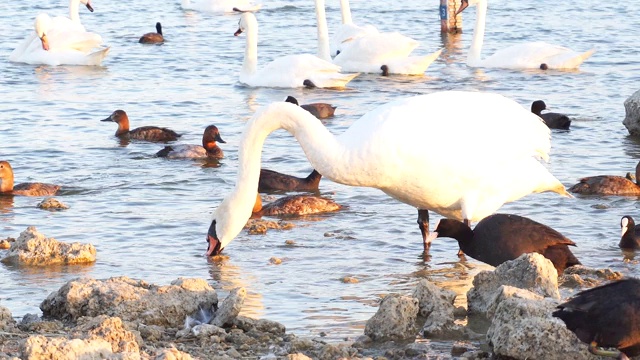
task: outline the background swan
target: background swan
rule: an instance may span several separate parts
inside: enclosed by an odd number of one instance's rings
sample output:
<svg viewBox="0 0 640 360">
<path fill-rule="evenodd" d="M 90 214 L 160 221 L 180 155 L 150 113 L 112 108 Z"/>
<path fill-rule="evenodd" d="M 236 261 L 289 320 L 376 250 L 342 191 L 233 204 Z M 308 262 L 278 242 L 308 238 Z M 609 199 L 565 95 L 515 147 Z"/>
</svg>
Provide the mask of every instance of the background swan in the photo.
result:
<svg viewBox="0 0 640 360">
<path fill-rule="evenodd" d="M 209 248 L 206 255 L 217 254 L 239 233 L 251 214 L 259 179 L 261 151 L 266 137 L 275 130 L 283 128 L 295 136 L 313 167 L 326 177 L 340 184 L 378 188 L 393 198 L 415 207 L 428 215 L 429 209 L 449 218 L 477 221 L 498 210 L 504 203 L 513 201 L 533 192 L 551 191 L 570 197 L 564 187 L 535 157 L 547 159 L 550 148 L 550 131 L 538 117 L 515 102 L 498 94 L 449 91 L 416 96 L 383 105 L 364 115 L 340 136 L 335 137 L 310 113 L 291 103 L 274 103 L 257 112 L 246 125 L 241 141 L 238 177 L 235 188 L 217 208 L 208 231 Z M 425 232 L 428 236 L 428 217 Z"/>
<path fill-rule="evenodd" d="M 107 55 L 109 48 L 105 48 L 91 53 L 92 49 L 102 43 L 102 38 L 98 35 L 93 33 L 76 31 L 71 30 L 67 31 L 59 26 L 56 30 L 53 25 L 53 20 L 46 14 L 39 14 L 36 18 L 34 25 L 35 33 L 27 37 L 10 55 L 10 61 L 31 64 L 42 64 L 54 66 L 63 64 L 70 65 L 100 65 L 102 61 Z"/>
<path fill-rule="evenodd" d="M 331 37 L 330 46 L 330 54 L 332 57 L 337 55 L 341 51 L 343 50 L 343 46 L 348 46 L 349 42 L 367 34 L 373 34 L 378 33 L 378 30 L 372 25 L 359 26 L 353 23 L 351 15 L 349 0 L 340 0 L 342 24 L 337 29 L 333 36 Z"/>
<path fill-rule="evenodd" d="M 208 12 L 224 12 L 229 13 L 234 12 L 233 8 L 237 8 L 243 11 L 255 11 L 260 10 L 261 4 L 256 5 L 247 0 L 197 0 L 193 2 L 190 0 L 182 0 L 182 8 L 186 10 L 194 10 Z"/>
<path fill-rule="evenodd" d="M 548 69 L 577 69 L 581 64 L 585 60 L 593 54 L 595 50 L 592 49 L 583 53 L 579 53 L 567 48 L 539 41 L 514 45 L 498 51 L 485 59 L 481 59 L 481 52 L 483 43 L 485 28 L 485 21 L 487 9 L 487 0 L 462 0 L 462 4 L 457 13 L 462 12 L 468 5 L 476 5 L 476 22 L 474 30 L 472 44 L 469 50 L 467 58 L 467 65 L 471 67 L 503 68 L 518 69 L 539 69 L 544 63 Z"/>
<path fill-rule="evenodd" d="M 253 87 L 272 87 L 293 88 L 311 85 L 322 88 L 336 88 L 345 87 L 345 85 L 359 74 L 340 74 L 340 67 L 313 55 L 307 54 L 282 56 L 265 65 L 262 69 L 257 70 L 257 42 L 258 24 L 254 15 L 248 11 L 241 15 L 238 29 L 234 35 L 238 35 L 243 32 L 247 32 L 245 54 L 242 69 L 240 75 L 240 82 Z"/>
</svg>

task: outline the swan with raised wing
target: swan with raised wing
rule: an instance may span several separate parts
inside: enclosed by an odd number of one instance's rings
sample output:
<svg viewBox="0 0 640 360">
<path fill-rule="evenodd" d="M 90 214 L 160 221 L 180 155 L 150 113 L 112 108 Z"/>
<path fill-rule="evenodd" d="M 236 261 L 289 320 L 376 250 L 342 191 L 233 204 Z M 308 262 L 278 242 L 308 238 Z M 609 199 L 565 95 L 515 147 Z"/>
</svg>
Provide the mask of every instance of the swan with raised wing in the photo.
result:
<svg viewBox="0 0 640 360">
<path fill-rule="evenodd" d="M 523 69 L 577 69 L 588 58 L 594 53 L 594 49 L 579 53 L 565 47 L 550 44 L 540 41 L 514 45 L 498 51 L 485 59 L 481 59 L 481 53 L 485 30 L 485 19 L 487 11 L 487 0 L 462 0 L 462 3 L 456 14 L 457 15 L 469 6 L 476 5 L 476 22 L 474 30 L 472 43 L 467 56 L 467 65 L 472 67 Z"/>
<path fill-rule="evenodd" d="M 261 4 L 255 4 L 248 0 L 196 0 L 192 2 L 191 0 L 182 0 L 181 5 L 184 10 L 194 10 L 206 12 L 221 13 L 231 13 L 235 11 L 234 7 L 243 11 L 257 11 L 261 8 Z"/>
<path fill-rule="evenodd" d="M 359 74 L 344 74 L 340 72 L 341 68 L 317 56 L 306 54 L 282 56 L 265 65 L 262 69 L 257 70 L 257 42 L 258 24 L 254 14 L 245 11 L 239 21 L 239 28 L 233 35 L 237 36 L 244 32 L 247 32 L 245 54 L 242 69 L 240 73 L 240 82 L 251 87 L 274 87 L 287 88 L 306 87 L 333 88 L 344 88 L 348 83 Z M 327 48 L 324 52 L 328 55 L 328 44 L 319 48 Z M 328 37 L 323 37 L 318 39 L 328 42 Z"/>
<path fill-rule="evenodd" d="M 470 221 L 477 221 L 493 213 L 505 203 L 516 200 L 531 193 L 550 191 L 570 197 L 564 187 L 536 157 L 547 160 L 550 149 L 550 130 L 538 117 L 512 100 L 497 94 L 474 92 L 447 91 L 415 96 L 385 104 L 365 114 L 340 136 L 336 137 L 310 113 L 291 103 L 281 102 L 270 104 L 259 111 L 246 123 L 240 145 L 238 178 L 235 187 L 224 199 L 215 211 L 207 236 L 208 247 L 207 255 L 216 255 L 235 238 L 251 215 L 260 173 L 261 153 L 266 137 L 273 131 L 283 128 L 295 136 L 311 164 L 319 173 L 335 182 L 352 186 L 374 187 L 394 198 L 418 209 L 419 217 L 418 223 L 423 235 L 424 248 L 428 251 L 428 211 L 434 211 L 448 218 Z"/>
</svg>

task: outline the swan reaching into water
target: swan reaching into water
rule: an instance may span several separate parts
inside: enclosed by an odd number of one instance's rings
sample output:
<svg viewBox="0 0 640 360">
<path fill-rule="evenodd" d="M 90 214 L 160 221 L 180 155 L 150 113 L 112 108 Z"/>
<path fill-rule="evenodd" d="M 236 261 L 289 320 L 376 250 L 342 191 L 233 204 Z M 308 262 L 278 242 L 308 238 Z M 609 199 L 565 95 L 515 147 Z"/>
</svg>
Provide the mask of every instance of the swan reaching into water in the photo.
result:
<svg viewBox="0 0 640 360">
<path fill-rule="evenodd" d="M 234 7 L 243 11 L 257 11 L 261 8 L 261 4 L 254 4 L 247 0 L 197 0 L 193 2 L 190 0 L 182 0 L 181 5 L 184 10 L 193 10 L 218 13 L 230 13 L 235 11 Z"/>
<path fill-rule="evenodd" d="M 243 31 L 247 33 L 245 53 L 242 69 L 240 75 L 240 82 L 252 87 L 270 87 L 293 88 L 299 87 L 344 88 L 348 83 L 359 74 L 346 74 L 340 73 L 340 67 L 318 57 L 310 54 L 291 55 L 279 57 L 266 65 L 261 69 L 257 70 L 257 42 L 258 24 L 254 15 L 249 12 L 244 12 L 239 21 L 239 27 L 234 35 L 238 37 Z M 328 45 L 326 48 L 328 54 Z"/>
<path fill-rule="evenodd" d="M 10 61 L 31 64 L 41 64 L 54 66 L 61 65 L 99 65 L 108 53 L 110 48 L 105 48 L 91 52 L 94 48 L 102 43 L 101 37 L 96 34 L 53 25 L 54 21 L 46 14 L 39 14 L 36 18 L 34 26 L 35 33 L 26 38 L 10 55 Z"/>
<path fill-rule="evenodd" d="M 594 48 L 583 53 L 579 53 L 565 47 L 549 44 L 541 41 L 525 43 L 511 46 L 507 48 L 500 50 L 485 59 L 481 59 L 481 52 L 484 38 L 485 26 L 485 19 L 487 11 L 487 0 L 462 0 L 462 3 L 456 14 L 457 15 L 470 5 L 476 5 L 476 22 L 474 30 L 472 43 L 467 56 L 467 65 L 471 67 L 525 69 L 577 69 L 588 58 L 595 52 Z"/>
<path fill-rule="evenodd" d="M 381 190 L 393 198 L 417 208 L 419 213 L 419 226 L 423 234 L 424 248 L 428 252 L 428 210 L 434 211 L 445 217 L 468 221 L 477 221 L 493 213 L 505 203 L 516 200 L 531 193 L 550 191 L 570 197 L 564 187 L 536 157 L 547 160 L 550 149 L 550 130 L 538 117 L 512 100 L 497 94 L 473 92 L 448 91 L 416 96 L 391 102 L 365 114 L 340 136 L 336 137 L 310 113 L 294 104 L 283 102 L 274 103 L 258 111 L 246 125 L 241 140 L 238 177 L 235 188 L 228 194 L 215 211 L 207 236 L 208 245 L 207 256 L 216 255 L 237 236 L 251 215 L 260 173 L 261 153 L 265 138 L 273 131 L 283 128 L 295 136 L 313 167 L 327 178 L 344 185 L 373 187 Z M 455 106 L 461 102 L 466 106 Z"/>
</svg>

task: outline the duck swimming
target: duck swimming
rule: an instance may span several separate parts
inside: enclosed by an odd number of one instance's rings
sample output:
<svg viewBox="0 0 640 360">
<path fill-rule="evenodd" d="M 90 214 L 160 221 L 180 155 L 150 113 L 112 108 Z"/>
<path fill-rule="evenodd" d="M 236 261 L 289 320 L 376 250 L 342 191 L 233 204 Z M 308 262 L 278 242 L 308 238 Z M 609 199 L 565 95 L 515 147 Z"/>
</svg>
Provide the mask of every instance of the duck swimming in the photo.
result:
<svg viewBox="0 0 640 360">
<path fill-rule="evenodd" d="M 577 245 L 552 228 L 527 218 L 510 214 L 493 214 L 481 220 L 473 230 L 467 225 L 460 221 L 452 219 L 441 219 L 436 226 L 436 230 L 429 235 L 433 238 L 440 237 L 454 238 L 458 241 L 461 251 L 475 259 L 493 266 L 497 266 L 507 261 L 515 259 L 525 253 L 540 253 L 551 261 L 560 276 L 567 267 L 581 264 L 568 247 Z"/>
<path fill-rule="evenodd" d="M 139 43 L 146 44 L 159 44 L 164 42 L 164 39 L 162 31 L 162 27 L 160 22 L 156 22 L 156 32 L 154 33 L 147 33 L 140 37 L 139 42 Z"/>
<path fill-rule="evenodd" d="M 532 103 L 531 108 L 531 112 L 539 116 L 545 123 L 549 128 L 554 129 L 559 129 L 568 130 L 570 126 L 571 121 L 566 115 L 558 113 L 550 112 L 542 114 L 541 111 L 546 110 L 546 103 L 541 100 L 537 100 Z"/>
<path fill-rule="evenodd" d="M 55 195 L 60 188 L 60 186 L 51 184 L 41 183 L 23 183 L 14 185 L 14 175 L 12 167 L 8 161 L 0 161 L 0 195 L 10 195 L 33 196 L 46 196 Z"/>
<path fill-rule="evenodd" d="M 260 176 L 258 186 L 258 192 L 281 191 L 318 191 L 319 183 L 321 179 L 322 175 L 314 169 L 306 178 L 300 178 L 266 169 L 260 169 Z"/>
<path fill-rule="evenodd" d="M 403 98 L 380 106 L 364 115 L 337 138 L 320 122 L 307 111 L 287 102 L 273 103 L 261 109 L 246 123 L 240 143 L 238 176 L 235 188 L 226 196 L 215 212 L 208 231 L 208 256 L 218 254 L 242 229 L 251 213 L 259 180 L 262 147 L 268 134 L 282 128 L 294 135 L 311 164 L 324 177 L 345 185 L 373 187 L 396 199 L 418 209 L 418 223 L 423 236 L 425 252 L 429 249 L 428 235 L 429 209 L 446 217 L 468 221 L 478 221 L 496 211 L 505 203 L 516 200 L 531 193 L 551 191 L 571 198 L 563 186 L 537 158 L 547 160 L 550 149 L 550 130 L 538 117 L 514 101 L 497 94 L 477 92 L 445 91 Z M 429 134 L 429 141 L 425 142 L 424 134 Z"/>
<path fill-rule="evenodd" d="M 570 192 L 588 195 L 609 195 L 632 196 L 640 196 L 640 185 L 626 177 L 609 175 L 599 175 L 580 179 L 580 182 L 568 188 Z M 636 182 L 640 175 L 640 161 L 636 167 Z"/>
<path fill-rule="evenodd" d="M 634 250 L 640 249 L 640 225 L 636 225 L 633 218 L 627 215 L 621 218 L 621 239 L 619 243 L 619 247 L 623 249 L 627 249 Z"/>
<path fill-rule="evenodd" d="M 589 344 L 589 351 L 593 354 L 621 359 L 628 359 L 640 355 L 640 280 L 633 278 L 628 278 L 580 292 L 567 302 L 559 305 L 553 316 L 561 319 L 567 327 L 571 331 L 583 342 Z M 620 351 L 608 351 L 600 348 L 615 348 Z"/>
<path fill-rule="evenodd" d="M 223 151 L 215 142 L 226 143 L 220 136 L 218 128 L 214 125 L 210 125 L 205 128 L 202 139 L 202 146 L 196 145 L 186 145 L 188 144 L 166 146 L 155 155 L 159 157 L 165 157 L 171 159 L 186 159 L 184 158 L 199 159 L 205 158 L 214 159 L 221 159 L 224 155 Z"/>
<path fill-rule="evenodd" d="M 308 195 L 293 195 L 280 198 L 268 204 L 263 205 L 259 193 L 252 210 L 252 218 L 264 216 L 299 216 L 338 211 L 343 207 L 332 200 L 318 196 Z"/>
<path fill-rule="evenodd" d="M 285 101 L 298 105 L 302 108 L 308 111 L 318 119 L 323 119 L 328 118 L 334 116 L 335 110 L 337 107 L 327 103 L 315 103 L 299 105 L 297 99 L 291 96 L 288 96 Z"/>
<path fill-rule="evenodd" d="M 140 127 L 129 131 L 129 120 L 125 111 L 121 110 L 116 110 L 109 117 L 100 120 L 104 122 L 111 121 L 118 124 L 118 128 L 115 134 L 116 137 L 159 142 L 174 141 L 178 139 L 181 135 L 167 128 L 152 126 L 148 126 Z"/>
</svg>

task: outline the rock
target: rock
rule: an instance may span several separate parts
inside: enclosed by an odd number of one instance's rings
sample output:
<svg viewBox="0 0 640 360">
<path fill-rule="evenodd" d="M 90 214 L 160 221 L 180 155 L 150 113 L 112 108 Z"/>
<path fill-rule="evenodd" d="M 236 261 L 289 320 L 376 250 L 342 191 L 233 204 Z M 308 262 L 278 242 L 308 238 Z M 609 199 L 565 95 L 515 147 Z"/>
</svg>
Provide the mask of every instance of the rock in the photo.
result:
<svg viewBox="0 0 640 360">
<path fill-rule="evenodd" d="M 231 324 L 240 312 L 245 300 L 246 296 L 246 289 L 242 287 L 232 290 L 219 307 L 215 314 L 215 316 L 210 323 L 215 326 L 222 327 L 226 324 Z"/>
<path fill-rule="evenodd" d="M 193 358 L 187 353 L 182 352 L 178 350 L 175 348 L 172 348 L 168 349 L 163 349 L 158 353 L 156 355 L 154 359 L 155 360 L 192 360 Z"/>
<path fill-rule="evenodd" d="M 90 278 L 77 279 L 69 281 L 57 291 L 52 293 L 41 303 L 40 308 L 45 316 L 67 321 L 74 321 L 83 316 L 94 317 L 100 315 L 105 315 L 119 317 L 125 321 L 177 328 L 182 327 L 187 316 L 195 312 L 200 308 L 209 308 L 218 302 L 215 290 L 202 279 L 194 279 L 182 278 L 175 280 L 168 286 L 151 285 L 141 280 L 135 280 L 125 277 L 116 277 L 105 280 L 97 280 Z"/>
<path fill-rule="evenodd" d="M 194 326 L 191 330 L 192 334 L 197 337 L 224 336 L 226 335 L 226 331 L 222 328 L 215 325 L 207 324 L 202 324 Z"/>
<path fill-rule="evenodd" d="M 136 335 L 132 332 L 126 329 L 121 319 L 117 317 L 110 317 L 103 315 L 92 318 L 82 318 L 80 322 L 71 335 L 76 338 L 80 338 L 86 340 L 97 340 L 99 339 L 108 341 L 111 345 L 111 349 L 113 353 L 122 353 L 139 354 L 140 348 Z"/>
<path fill-rule="evenodd" d="M 320 360 L 348 359 L 352 359 L 356 352 L 356 350 L 344 344 L 337 344 L 339 345 L 331 344 L 327 344 L 322 347 L 319 353 L 317 358 Z"/>
<path fill-rule="evenodd" d="M 54 198 L 50 197 L 43 200 L 38 204 L 37 203 L 37 207 L 44 210 L 55 211 L 64 210 L 70 208 L 67 205 Z"/>
<path fill-rule="evenodd" d="M 454 313 L 455 308 L 453 304 L 457 294 L 451 290 L 443 289 L 423 278 L 418 284 L 413 293 L 413 297 L 419 300 L 419 314 L 427 319 L 423 327 L 424 337 L 459 337 L 460 327 L 455 324 Z"/>
<path fill-rule="evenodd" d="M 43 234 L 39 233 L 35 227 L 31 226 L 22 232 L 1 262 L 19 265 L 42 266 L 56 264 L 72 264 L 93 263 L 96 259 L 96 250 L 94 246 L 90 244 L 73 243 L 71 244 L 62 243 L 53 238 L 46 238 Z"/>
<path fill-rule="evenodd" d="M 17 325 L 16 321 L 14 320 L 10 311 L 7 307 L 0 306 L 0 331 L 10 331 L 16 327 Z"/>
<path fill-rule="evenodd" d="M 544 297 L 527 290 L 514 287 L 506 285 L 503 285 L 494 292 L 494 297 L 488 304 L 486 314 L 487 318 L 493 318 L 495 311 L 501 302 L 505 301 L 506 299 L 515 298 L 521 299 L 540 300 L 544 299 Z"/>
<path fill-rule="evenodd" d="M 138 324 L 137 330 L 140 334 L 141 338 L 146 341 L 150 341 L 155 342 L 161 340 L 164 336 L 165 328 L 160 326 L 154 325 L 150 325 L 148 326 L 144 324 Z"/>
<path fill-rule="evenodd" d="M 252 235 L 261 234 L 266 234 L 268 229 L 287 230 L 294 227 L 293 223 L 286 222 L 281 220 L 279 221 L 274 221 L 258 219 L 249 219 L 244 228 L 248 228 L 248 233 Z"/>
<path fill-rule="evenodd" d="M 487 340 L 493 348 L 494 354 L 503 357 L 515 359 L 575 360 L 598 359 L 600 358 L 589 353 L 587 345 L 583 343 L 558 319 L 552 318 L 551 314 L 559 303 L 549 298 L 541 300 L 511 298 L 502 302 L 497 308 L 493 319 L 487 333 Z"/>
<path fill-rule="evenodd" d="M 313 359 L 307 356 L 302 353 L 296 353 L 294 354 L 288 354 L 286 358 L 288 360 L 311 360 Z"/>
<path fill-rule="evenodd" d="M 8 237 L 8 238 L 0 240 L 0 250 L 6 250 L 11 248 L 11 244 L 15 242 L 15 239 L 13 238 Z"/>
<path fill-rule="evenodd" d="M 501 291 L 500 286 L 506 285 L 530 291 L 543 297 L 551 297 L 559 300 L 560 296 L 558 291 L 557 272 L 550 261 L 543 256 L 537 253 L 530 253 L 522 255 L 516 259 L 504 263 L 499 266 L 493 271 L 482 271 L 475 276 L 473 282 L 473 287 L 467 293 L 468 307 L 469 313 L 485 313 L 498 297 L 497 291 Z"/>
<path fill-rule="evenodd" d="M 29 336 L 22 345 L 20 350 L 23 359 L 93 359 L 120 360 L 123 356 L 113 354 L 110 343 L 102 339 L 87 340 L 75 339 L 68 339 L 60 337 L 54 338 L 49 338 L 39 335 Z"/>
<path fill-rule="evenodd" d="M 271 257 L 269 261 L 272 264 L 276 265 L 280 265 L 282 263 L 282 259 L 275 257 Z"/>
<path fill-rule="evenodd" d="M 357 278 L 349 276 L 344 276 L 346 277 L 341 278 L 341 281 L 346 284 L 354 284 L 359 283 L 359 280 Z"/>
<path fill-rule="evenodd" d="M 625 113 L 626 113 L 625 118 L 623 121 L 624 126 L 625 126 L 630 134 L 635 136 L 640 135 L 640 90 L 638 90 L 628 98 L 624 101 Z"/>
<path fill-rule="evenodd" d="M 418 331 L 416 321 L 419 310 L 418 303 L 418 299 L 413 297 L 393 294 L 384 297 L 376 314 L 367 321 L 364 332 L 368 337 L 375 341 L 400 340 L 414 338 Z"/>
<path fill-rule="evenodd" d="M 586 267 L 582 265 L 578 265 L 567 268 L 558 281 L 562 286 L 570 288 L 575 288 L 594 287 L 600 285 L 604 282 L 622 279 L 622 273 L 608 269 L 595 269 Z"/>
</svg>

